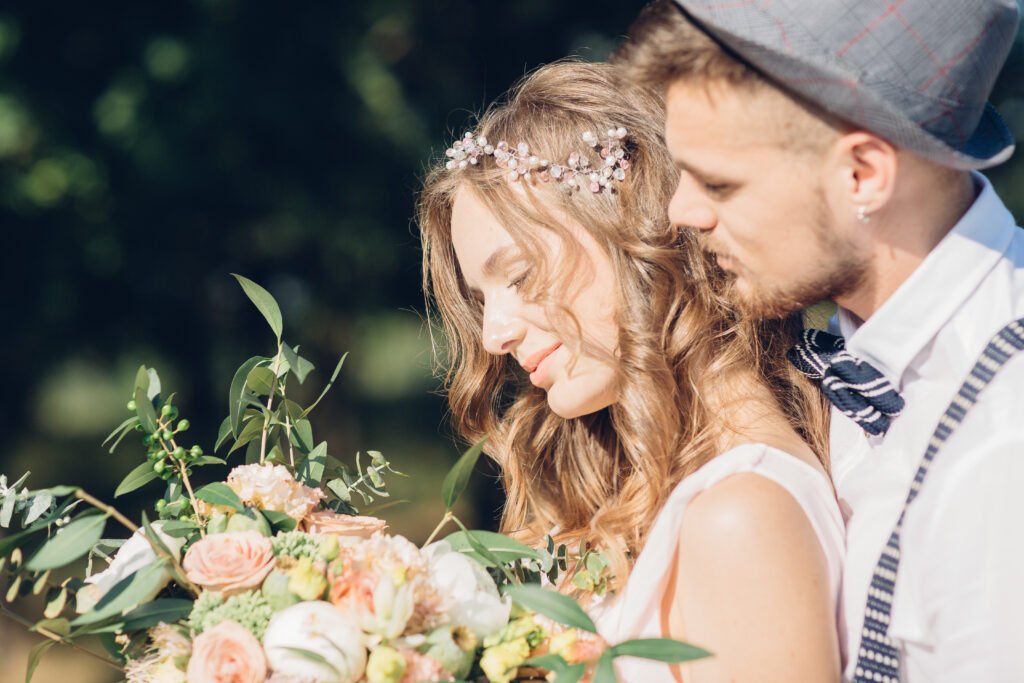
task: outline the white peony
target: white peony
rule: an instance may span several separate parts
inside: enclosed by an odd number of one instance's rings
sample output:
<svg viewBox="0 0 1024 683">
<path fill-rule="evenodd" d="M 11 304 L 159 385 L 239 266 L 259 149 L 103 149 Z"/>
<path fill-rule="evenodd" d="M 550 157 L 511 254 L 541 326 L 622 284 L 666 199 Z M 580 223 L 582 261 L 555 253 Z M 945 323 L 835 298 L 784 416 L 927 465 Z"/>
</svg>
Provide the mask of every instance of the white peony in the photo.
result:
<svg viewBox="0 0 1024 683">
<path fill-rule="evenodd" d="M 415 609 L 415 588 L 411 583 L 404 581 L 400 583 L 387 576 L 381 576 L 374 589 L 372 599 L 373 609 L 359 609 L 361 626 L 364 632 L 388 640 L 395 639 L 403 633 Z"/>
<path fill-rule="evenodd" d="M 76 597 L 76 610 L 80 613 L 88 612 L 120 581 L 155 562 L 158 556 L 143 530 L 139 529 L 121 546 L 107 569 L 85 578 L 86 586 L 79 590 Z M 162 523 L 158 521 L 152 524 L 152 529 L 178 560 L 185 539 L 171 537 L 162 531 Z M 143 597 L 140 603 L 150 602 L 172 580 L 170 569 L 165 567 L 160 581 L 149 595 Z"/>
<path fill-rule="evenodd" d="M 512 605 L 511 601 L 502 599 L 492 578 L 480 564 L 461 553 L 454 551 L 446 541 L 439 541 L 423 549 L 429 560 L 431 580 L 445 601 L 444 607 L 453 624 L 466 627 L 481 639 L 498 631 L 508 623 Z"/>
<path fill-rule="evenodd" d="M 274 615 L 264 635 L 263 642 L 269 664 L 275 675 L 333 683 L 353 683 L 361 678 L 366 667 L 367 653 L 365 639 L 354 616 L 322 601 L 310 601 L 296 604 Z M 304 654 L 302 650 L 313 653 L 312 657 Z"/>
</svg>

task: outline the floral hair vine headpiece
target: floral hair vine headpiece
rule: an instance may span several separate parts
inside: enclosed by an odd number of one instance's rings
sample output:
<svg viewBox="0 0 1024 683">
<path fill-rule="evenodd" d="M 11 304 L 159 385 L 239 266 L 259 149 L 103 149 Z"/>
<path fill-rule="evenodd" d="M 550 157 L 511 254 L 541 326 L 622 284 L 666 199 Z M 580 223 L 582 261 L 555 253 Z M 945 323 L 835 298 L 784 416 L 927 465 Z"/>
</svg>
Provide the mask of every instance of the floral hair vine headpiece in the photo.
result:
<svg viewBox="0 0 1024 683">
<path fill-rule="evenodd" d="M 528 144 L 523 142 L 513 147 L 503 140 L 492 146 L 484 136 L 475 136 L 469 131 L 446 151 L 446 169 L 462 169 L 478 164 L 481 156 L 493 156 L 500 167 L 509 169 L 508 176 L 509 181 L 530 180 L 534 173 L 543 182 L 555 181 L 563 184 L 571 191 L 581 187 L 588 187 L 591 192 L 596 193 L 606 190 L 613 193 L 612 181 L 623 181 L 630 164 L 622 142 L 628 133 L 624 126 L 607 130 L 607 140 L 602 144 L 593 132 L 587 131 L 582 134 L 582 140 L 593 148 L 598 149 L 603 162 L 600 167 L 591 167 L 588 158 L 578 152 L 572 152 L 565 164 L 554 164 L 530 152 Z"/>
</svg>

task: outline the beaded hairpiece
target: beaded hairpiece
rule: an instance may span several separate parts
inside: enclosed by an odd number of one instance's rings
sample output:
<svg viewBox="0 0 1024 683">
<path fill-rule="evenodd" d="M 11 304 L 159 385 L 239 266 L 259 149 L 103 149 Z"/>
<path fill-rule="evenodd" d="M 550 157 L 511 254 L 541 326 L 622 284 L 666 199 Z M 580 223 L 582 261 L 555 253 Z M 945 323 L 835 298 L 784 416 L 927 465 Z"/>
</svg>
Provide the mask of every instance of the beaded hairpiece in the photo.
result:
<svg viewBox="0 0 1024 683">
<path fill-rule="evenodd" d="M 623 181 L 630 164 L 622 142 L 628 133 L 624 127 L 607 130 L 607 139 L 602 146 L 595 134 L 590 131 L 582 133 L 582 140 L 600 153 L 603 161 L 599 167 L 591 167 L 588 157 L 578 152 L 572 152 L 565 164 L 551 164 L 548 160 L 531 153 L 528 144 L 521 142 L 513 148 L 505 140 L 491 146 L 483 135 L 475 136 L 469 131 L 446 151 L 446 169 L 463 169 L 479 163 L 482 156 L 493 156 L 498 166 L 509 169 L 508 176 L 509 181 L 530 180 L 534 174 L 544 182 L 552 181 L 562 183 L 571 191 L 586 186 L 593 194 L 606 190 L 613 193 L 612 181 Z"/>
</svg>

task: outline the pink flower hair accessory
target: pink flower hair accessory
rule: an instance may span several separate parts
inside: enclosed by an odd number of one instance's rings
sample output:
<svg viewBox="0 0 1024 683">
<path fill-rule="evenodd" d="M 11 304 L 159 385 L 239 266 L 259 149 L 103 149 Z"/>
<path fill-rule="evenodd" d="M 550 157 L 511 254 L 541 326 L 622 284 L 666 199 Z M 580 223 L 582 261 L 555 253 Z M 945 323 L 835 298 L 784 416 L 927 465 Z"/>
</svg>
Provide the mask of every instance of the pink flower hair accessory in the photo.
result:
<svg viewBox="0 0 1024 683">
<path fill-rule="evenodd" d="M 623 182 L 630 164 L 623 142 L 627 134 L 626 128 L 619 127 L 607 130 L 607 139 L 602 143 L 592 131 L 585 131 L 581 137 L 583 141 L 598 152 L 602 160 L 599 164 L 592 166 L 587 156 L 576 151 L 572 152 L 564 164 L 552 164 L 549 160 L 532 153 L 527 143 L 521 142 L 513 147 L 503 140 L 492 146 L 485 136 L 468 133 L 446 150 L 446 168 L 450 170 L 462 170 L 480 163 L 481 157 L 492 156 L 499 167 L 508 168 L 508 181 L 530 180 L 535 176 L 544 182 L 562 183 L 570 192 L 584 186 L 593 193 L 614 192 L 613 181 Z"/>
</svg>

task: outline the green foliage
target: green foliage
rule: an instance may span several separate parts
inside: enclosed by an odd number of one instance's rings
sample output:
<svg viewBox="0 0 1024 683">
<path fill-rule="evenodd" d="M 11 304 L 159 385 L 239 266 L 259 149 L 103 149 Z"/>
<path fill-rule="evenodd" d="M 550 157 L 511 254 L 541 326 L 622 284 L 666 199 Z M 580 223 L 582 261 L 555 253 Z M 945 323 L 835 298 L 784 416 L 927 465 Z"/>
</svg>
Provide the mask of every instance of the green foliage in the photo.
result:
<svg viewBox="0 0 1024 683">
<path fill-rule="evenodd" d="M 545 589 L 537 585 L 513 585 L 506 587 L 505 593 L 521 606 L 543 615 L 559 623 L 593 633 L 598 632 L 592 620 L 572 598 L 554 591 Z"/>
<path fill-rule="evenodd" d="M 459 459 L 446 476 L 442 485 L 442 502 L 449 511 L 465 490 L 469 482 L 470 477 L 482 452 L 487 439 L 486 435 L 467 450 Z"/>
<path fill-rule="evenodd" d="M 29 571 L 37 572 L 62 567 L 73 562 L 88 553 L 101 538 L 106 522 L 106 515 L 85 514 L 67 524 L 51 538 L 47 540 L 25 566 Z"/>
<path fill-rule="evenodd" d="M 540 556 L 538 551 L 504 535 L 487 531 L 476 530 L 472 531 L 459 531 L 451 534 L 444 539 L 455 551 L 468 555 L 485 567 L 496 567 L 495 560 L 503 564 L 510 564 L 522 559 L 529 559 L 538 560 Z M 476 550 L 478 546 L 483 546 L 487 551 L 487 557 Z"/>
</svg>

